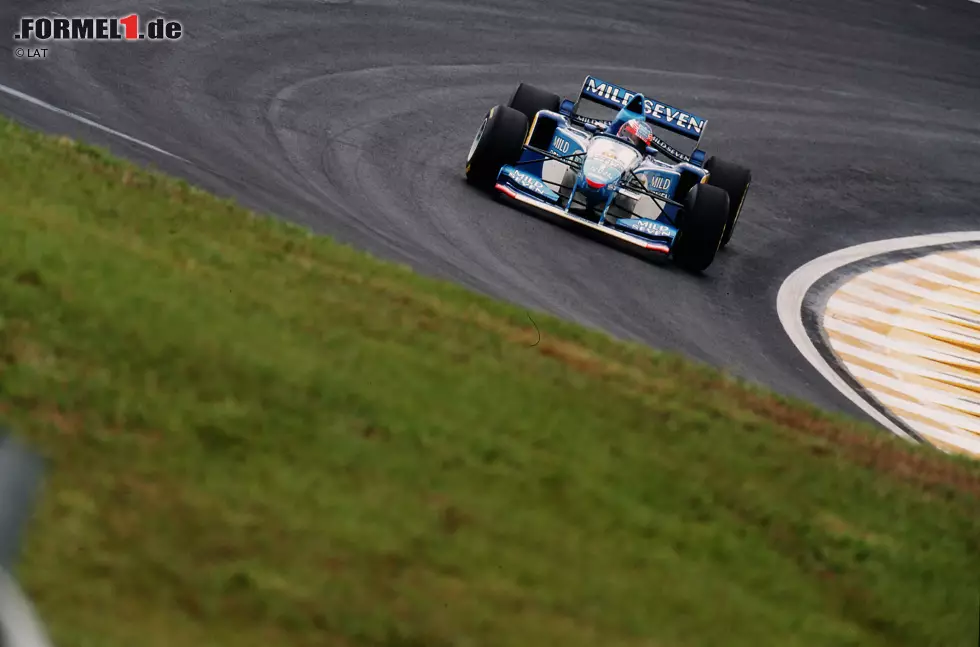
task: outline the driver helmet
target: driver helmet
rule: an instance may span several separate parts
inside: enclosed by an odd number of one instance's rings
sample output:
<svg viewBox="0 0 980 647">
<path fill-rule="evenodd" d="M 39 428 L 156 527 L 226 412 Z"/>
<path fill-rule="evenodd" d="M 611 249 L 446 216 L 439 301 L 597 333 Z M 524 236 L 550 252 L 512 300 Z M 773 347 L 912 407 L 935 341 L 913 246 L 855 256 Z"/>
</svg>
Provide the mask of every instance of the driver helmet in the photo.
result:
<svg viewBox="0 0 980 647">
<path fill-rule="evenodd" d="M 645 121 L 638 119 L 632 119 L 627 121 L 622 125 L 616 135 L 642 150 L 651 145 L 654 136 L 653 129 Z"/>
</svg>

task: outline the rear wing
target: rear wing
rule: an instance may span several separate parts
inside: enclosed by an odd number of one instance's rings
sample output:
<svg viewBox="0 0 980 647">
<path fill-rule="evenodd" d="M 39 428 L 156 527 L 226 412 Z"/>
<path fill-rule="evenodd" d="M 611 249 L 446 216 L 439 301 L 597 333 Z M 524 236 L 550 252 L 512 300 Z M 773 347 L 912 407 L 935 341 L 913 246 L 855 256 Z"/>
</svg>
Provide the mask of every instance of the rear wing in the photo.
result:
<svg viewBox="0 0 980 647">
<path fill-rule="evenodd" d="M 610 121 L 637 93 L 589 75 L 585 80 L 573 110 L 573 114 L 588 122 Z M 649 122 L 698 142 L 695 147 L 699 147 L 707 123 L 706 119 L 646 97 L 644 104 L 644 114 Z M 606 121 L 596 115 L 584 105 L 583 101 L 604 106 L 613 110 L 612 116 Z"/>
</svg>

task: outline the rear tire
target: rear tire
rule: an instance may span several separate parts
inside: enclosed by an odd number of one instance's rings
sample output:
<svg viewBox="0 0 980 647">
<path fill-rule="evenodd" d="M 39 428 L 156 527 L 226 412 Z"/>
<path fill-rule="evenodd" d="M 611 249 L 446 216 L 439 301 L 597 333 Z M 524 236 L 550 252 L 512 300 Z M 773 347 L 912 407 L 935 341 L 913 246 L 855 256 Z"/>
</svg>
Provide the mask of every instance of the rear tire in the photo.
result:
<svg viewBox="0 0 980 647">
<path fill-rule="evenodd" d="M 541 109 L 558 112 L 561 104 L 561 96 L 525 83 L 520 83 L 511 97 L 507 105 L 512 108 L 524 114 L 530 123 Z"/>
<path fill-rule="evenodd" d="M 731 239 L 738 221 L 751 180 L 751 171 L 741 166 L 712 157 L 705 163 L 704 168 L 710 172 L 708 184 L 722 189 L 728 194 L 730 205 L 725 232 L 722 238 L 721 247 L 725 247 Z"/>
<path fill-rule="evenodd" d="M 677 265 L 691 272 L 701 272 L 711 265 L 719 248 L 725 231 L 729 208 L 728 194 L 720 188 L 705 184 L 698 184 L 693 187 L 688 194 L 685 207 L 681 215 L 680 229 L 672 251 L 672 256 Z"/>
<path fill-rule="evenodd" d="M 487 114 L 471 146 L 466 163 L 466 178 L 469 183 L 483 190 L 491 190 L 494 186 L 501 167 L 506 164 L 512 164 L 520 158 L 528 127 L 527 118 L 520 112 L 511 108 L 497 105 L 493 107 Z"/>
</svg>

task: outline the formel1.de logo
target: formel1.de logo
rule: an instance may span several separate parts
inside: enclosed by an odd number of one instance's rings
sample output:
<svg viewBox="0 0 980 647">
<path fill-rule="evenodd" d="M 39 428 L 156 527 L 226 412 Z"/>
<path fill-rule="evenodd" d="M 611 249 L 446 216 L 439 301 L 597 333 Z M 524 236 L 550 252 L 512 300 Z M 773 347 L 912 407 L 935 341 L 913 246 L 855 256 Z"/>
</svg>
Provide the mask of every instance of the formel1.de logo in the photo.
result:
<svg viewBox="0 0 980 647">
<path fill-rule="evenodd" d="M 177 41 L 183 36 L 183 27 L 181 22 L 158 17 L 142 24 L 139 14 L 131 14 L 121 17 L 109 16 L 93 17 L 89 16 L 81 17 L 25 17 L 21 18 L 19 31 L 14 35 L 14 40 L 43 42 L 56 41 Z"/>
</svg>

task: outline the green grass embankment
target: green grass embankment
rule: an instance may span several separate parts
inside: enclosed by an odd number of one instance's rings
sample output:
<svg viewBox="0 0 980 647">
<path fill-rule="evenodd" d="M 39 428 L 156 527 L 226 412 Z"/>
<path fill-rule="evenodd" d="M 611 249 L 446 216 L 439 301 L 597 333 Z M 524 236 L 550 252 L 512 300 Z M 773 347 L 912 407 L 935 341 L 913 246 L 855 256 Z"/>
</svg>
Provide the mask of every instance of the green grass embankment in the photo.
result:
<svg viewBox="0 0 980 647">
<path fill-rule="evenodd" d="M 257 217 L 178 182 L 137 169 L 86 146 L 33 134 L 0 120 L 0 416 L 50 458 L 49 480 L 18 573 L 61 647 L 171 647 L 177 645 L 455 647 L 911 646 L 975 644 L 980 567 L 980 470 L 972 463 L 898 441 L 881 432 L 751 389 L 708 369 L 536 314 L 541 342 L 524 311 L 409 272 L 281 223 Z"/>
</svg>

